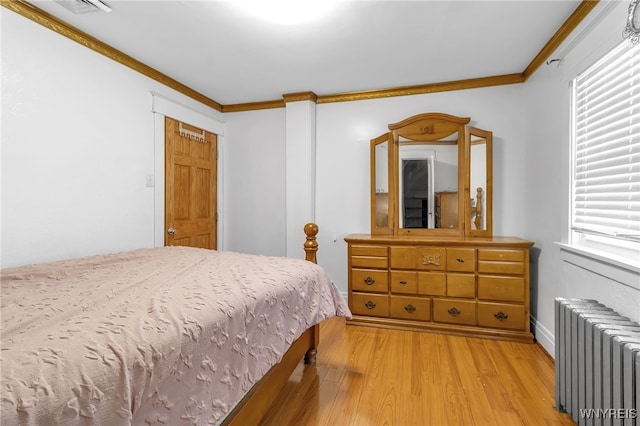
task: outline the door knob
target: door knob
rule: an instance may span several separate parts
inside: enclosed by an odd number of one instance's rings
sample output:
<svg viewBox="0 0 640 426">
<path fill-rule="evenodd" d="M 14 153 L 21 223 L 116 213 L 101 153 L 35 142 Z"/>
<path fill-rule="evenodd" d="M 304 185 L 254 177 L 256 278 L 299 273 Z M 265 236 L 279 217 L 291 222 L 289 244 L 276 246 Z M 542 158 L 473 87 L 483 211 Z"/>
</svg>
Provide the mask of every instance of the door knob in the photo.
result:
<svg viewBox="0 0 640 426">
<path fill-rule="evenodd" d="M 167 231 L 169 235 L 175 235 L 177 230 L 174 228 L 170 227 Z"/>
</svg>

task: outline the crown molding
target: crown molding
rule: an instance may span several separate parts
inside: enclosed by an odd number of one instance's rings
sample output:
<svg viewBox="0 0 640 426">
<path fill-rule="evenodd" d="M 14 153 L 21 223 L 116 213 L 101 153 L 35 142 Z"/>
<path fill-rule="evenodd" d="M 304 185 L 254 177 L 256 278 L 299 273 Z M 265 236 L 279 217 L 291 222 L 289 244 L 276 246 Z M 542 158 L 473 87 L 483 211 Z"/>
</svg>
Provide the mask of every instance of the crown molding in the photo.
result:
<svg viewBox="0 0 640 426">
<path fill-rule="evenodd" d="M 268 109 L 281 108 L 285 108 L 285 101 L 282 99 L 278 100 L 274 100 L 251 102 L 247 103 L 233 104 L 222 105 L 222 113 L 235 112 L 240 112 L 247 111 Z"/>
<path fill-rule="evenodd" d="M 120 51 L 84 32 L 62 21 L 48 13 L 23 0 L 2 0 L 0 4 L 4 7 L 17 13 L 49 29 L 74 41 L 92 50 L 134 70 L 218 111 L 222 111 L 222 105 L 215 101 L 181 83 L 145 64 Z"/>
<path fill-rule="evenodd" d="M 461 90 L 502 85 L 522 83 L 524 80 L 521 73 L 511 74 L 452 81 L 410 86 L 406 86 L 395 88 L 325 95 L 318 96 L 318 103 L 328 103 L 354 101 L 404 96 L 450 91 Z"/>
<path fill-rule="evenodd" d="M 222 105 L 222 113 L 233 112 L 239 112 L 256 110 L 280 108 L 284 108 L 288 102 L 305 101 L 310 101 L 317 103 L 318 96 L 314 93 L 309 91 L 310 92 L 299 92 L 287 94 L 284 94 L 282 100 L 271 100 L 236 104 Z"/>
<path fill-rule="evenodd" d="M 285 104 L 289 102 L 306 101 L 310 101 L 316 103 L 318 98 L 318 97 L 315 93 L 308 91 L 310 92 L 299 92 L 287 94 L 284 94 L 283 97 Z"/>
<path fill-rule="evenodd" d="M 217 102 L 160 72 L 68 24 L 23 0 L 0 0 L 2 6 L 19 14 L 138 72 L 216 110 L 224 113 L 279 108 L 284 108 L 287 102 L 307 100 L 320 104 L 325 103 L 356 101 L 469 89 L 502 85 L 523 83 L 534 73 L 596 6 L 600 0 L 583 0 L 522 73 L 518 73 L 461 80 L 400 87 L 394 88 L 321 95 L 310 92 L 301 92 L 282 95 L 283 99 L 224 105 Z"/>
<path fill-rule="evenodd" d="M 521 73 L 454 81 L 376 90 L 342 93 L 326 95 L 317 95 L 315 102 L 318 104 L 367 100 L 448 91 L 462 90 L 502 85 L 522 83 L 525 79 Z M 223 105 L 222 113 L 274 108 L 283 108 L 287 102 L 306 100 L 314 101 L 312 92 L 302 92 L 282 96 L 285 100 L 277 100 L 227 105 Z"/>
</svg>

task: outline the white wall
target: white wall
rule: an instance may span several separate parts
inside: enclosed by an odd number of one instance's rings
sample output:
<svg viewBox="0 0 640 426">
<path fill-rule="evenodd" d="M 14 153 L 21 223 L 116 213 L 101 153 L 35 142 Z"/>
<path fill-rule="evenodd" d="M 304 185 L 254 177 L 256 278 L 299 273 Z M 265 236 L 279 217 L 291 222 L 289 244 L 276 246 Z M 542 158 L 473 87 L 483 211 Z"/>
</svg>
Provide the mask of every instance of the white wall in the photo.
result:
<svg viewBox="0 0 640 426">
<path fill-rule="evenodd" d="M 526 196 L 526 225 L 523 236 L 536 241 L 532 265 L 532 313 L 536 327 L 536 337 L 549 353 L 554 354 L 554 322 L 553 305 L 555 297 L 594 298 L 636 321 L 640 321 L 640 276 L 636 273 L 562 250 L 556 243 L 566 242 L 568 226 L 570 145 L 569 134 L 569 83 L 572 78 L 620 42 L 627 11 L 628 2 L 601 2 L 590 16 L 556 52 L 552 57 L 565 59 L 561 64 L 543 65 L 526 84 L 523 102 L 526 107 L 525 137 L 526 141 L 526 175 L 523 192 Z"/>
<path fill-rule="evenodd" d="M 224 166 L 225 197 L 223 201 L 224 209 L 224 234 L 226 250 L 268 255 L 284 256 L 286 252 L 285 165 L 285 109 L 270 109 L 259 111 L 251 111 L 225 114 L 225 149 L 223 158 Z M 301 244 L 305 241 L 302 228 L 299 233 Z"/>
<path fill-rule="evenodd" d="M 286 176 L 285 180 L 286 192 L 286 256 L 294 258 L 305 258 L 301 236 L 301 232 L 308 223 L 316 221 L 315 214 L 316 138 L 316 103 L 309 100 L 286 102 L 286 147 L 285 160 Z"/>
<path fill-rule="evenodd" d="M 153 116 L 151 90 L 188 104 L 196 104 L 192 100 L 140 74 L 86 48 L 5 8 L 0 8 L 2 40 L 2 80 L 1 181 L 2 185 L 1 264 L 5 267 L 152 246 L 154 227 L 154 188 L 146 186 L 147 176 L 154 174 Z"/>
</svg>

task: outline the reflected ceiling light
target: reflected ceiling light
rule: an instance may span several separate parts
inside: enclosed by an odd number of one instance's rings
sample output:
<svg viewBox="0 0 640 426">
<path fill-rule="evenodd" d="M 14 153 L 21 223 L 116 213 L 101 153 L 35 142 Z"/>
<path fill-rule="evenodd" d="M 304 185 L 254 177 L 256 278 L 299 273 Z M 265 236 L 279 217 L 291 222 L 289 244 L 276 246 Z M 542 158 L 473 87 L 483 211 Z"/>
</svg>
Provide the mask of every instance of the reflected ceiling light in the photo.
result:
<svg viewBox="0 0 640 426">
<path fill-rule="evenodd" d="M 304 23 L 319 18 L 325 14 L 337 4 L 339 0 L 235 0 L 232 4 L 236 4 L 251 14 L 260 19 L 283 25 L 294 25 Z"/>
</svg>

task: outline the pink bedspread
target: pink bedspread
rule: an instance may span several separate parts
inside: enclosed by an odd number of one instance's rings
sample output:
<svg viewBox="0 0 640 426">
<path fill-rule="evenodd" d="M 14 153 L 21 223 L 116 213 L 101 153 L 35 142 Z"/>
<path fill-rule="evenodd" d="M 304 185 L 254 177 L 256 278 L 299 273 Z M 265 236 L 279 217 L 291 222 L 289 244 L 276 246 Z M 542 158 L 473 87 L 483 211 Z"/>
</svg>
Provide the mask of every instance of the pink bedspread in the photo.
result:
<svg viewBox="0 0 640 426">
<path fill-rule="evenodd" d="M 1 277 L 1 316 L 2 425 L 41 425 L 216 424 L 271 366 L 278 362 L 291 343 L 309 327 L 335 315 L 350 316 L 347 305 L 323 270 L 315 264 L 300 260 L 178 247 L 165 247 L 3 270 Z"/>
</svg>

